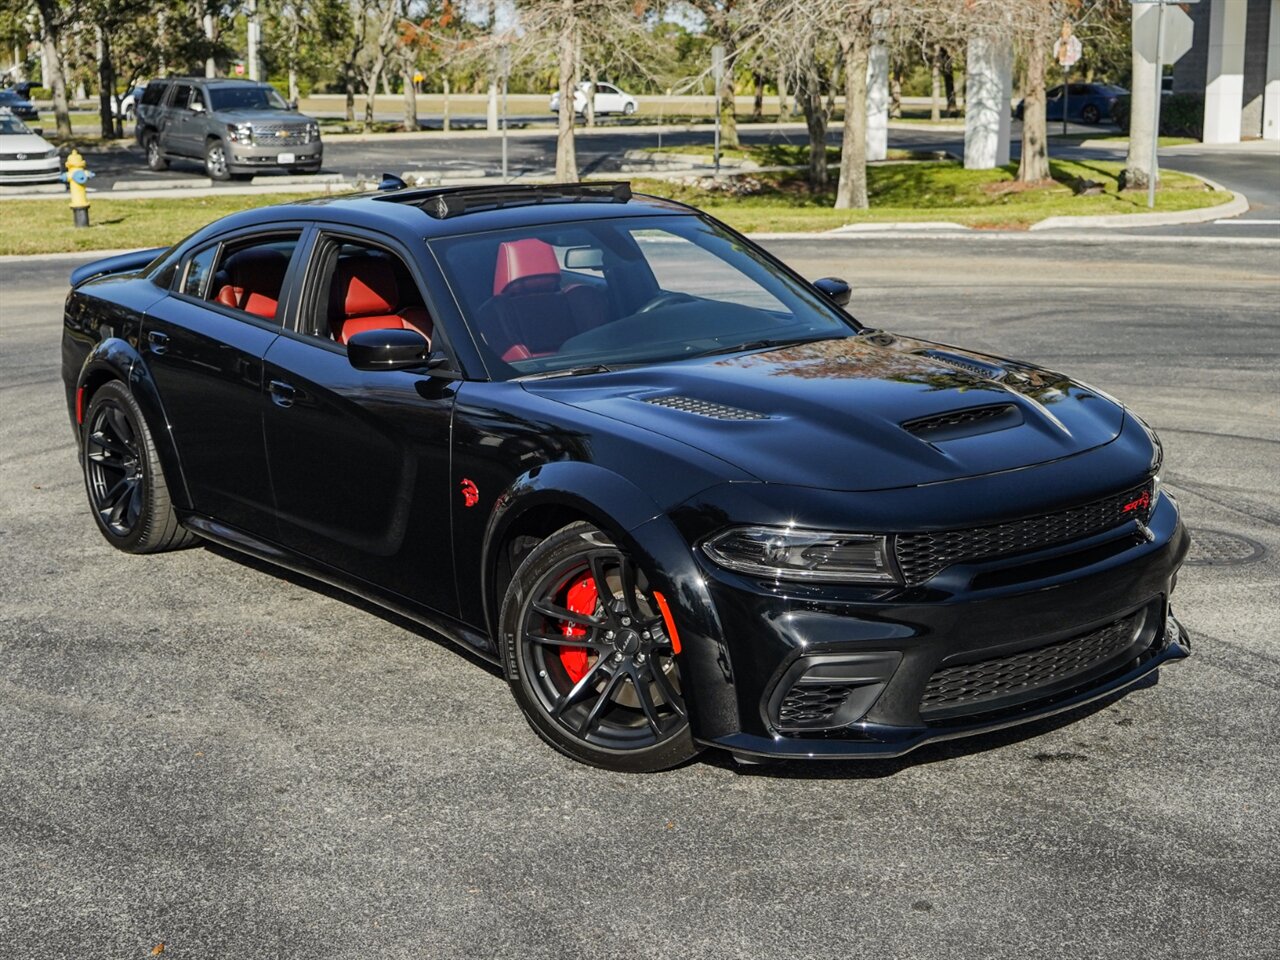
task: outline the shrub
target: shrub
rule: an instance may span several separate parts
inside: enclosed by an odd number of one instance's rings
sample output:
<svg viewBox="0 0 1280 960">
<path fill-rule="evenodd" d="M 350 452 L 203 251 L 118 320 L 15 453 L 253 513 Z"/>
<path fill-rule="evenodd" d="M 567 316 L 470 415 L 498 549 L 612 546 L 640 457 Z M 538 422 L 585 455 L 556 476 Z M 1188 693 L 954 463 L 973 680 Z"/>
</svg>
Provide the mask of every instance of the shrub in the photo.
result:
<svg viewBox="0 0 1280 960">
<path fill-rule="evenodd" d="M 1162 97 L 1159 135 L 1163 136 L 1186 137 L 1201 139 L 1203 130 L 1204 96 L 1187 93 L 1178 93 Z M 1129 97 L 1120 97 L 1113 109 L 1113 118 L 1126 135 L 1129 131 L 1130 111 L 1131 101 Z"/>
</svg>

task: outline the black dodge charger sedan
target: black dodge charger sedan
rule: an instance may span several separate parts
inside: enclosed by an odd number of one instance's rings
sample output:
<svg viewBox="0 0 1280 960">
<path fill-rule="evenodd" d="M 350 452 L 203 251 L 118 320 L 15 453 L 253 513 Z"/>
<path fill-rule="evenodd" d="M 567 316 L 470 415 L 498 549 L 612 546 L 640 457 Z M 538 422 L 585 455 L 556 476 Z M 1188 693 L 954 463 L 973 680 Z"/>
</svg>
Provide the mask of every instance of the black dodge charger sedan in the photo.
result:
<svg viewBox="0 0 1280 960">
<path fill-rule="evenodd" d="M 552 746 L 583 762 L 630 772 L 668 768 L 713 745 L 740 758 L 881 757 L 1058 713 L 1129 688 L 1190 648 L 1168 599 L 1189 543 L 1176 503 L 1161 486 L 1162 447 L 1150 427 L 1107 394 L 1048 369 L 863 327 L 844 311 L 850 288 L 834 278 L 809 283 L 747 239 L 689 206 L 632 194 L 627 184 L 404 190 L 247 210 L 213 223 L 171 248 L 105 259 L 73 272 L 62 347 L 66 393 L 93 517 L 112 546 L 143 554 L 207 539 L 342 587 L 416 620 L 500 666 L 532 727 Z"/>
</svg>

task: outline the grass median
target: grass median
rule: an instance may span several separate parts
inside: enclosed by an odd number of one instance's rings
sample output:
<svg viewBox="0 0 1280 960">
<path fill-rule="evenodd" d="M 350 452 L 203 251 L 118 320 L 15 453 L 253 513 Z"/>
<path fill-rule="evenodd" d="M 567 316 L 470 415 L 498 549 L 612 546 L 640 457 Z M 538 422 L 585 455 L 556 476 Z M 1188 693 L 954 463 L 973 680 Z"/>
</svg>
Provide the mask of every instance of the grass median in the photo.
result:
<svg viewBox="0 0 1280 960">
<path fill-rule="evenodd" d="M 1118 191 L 1119 163 L 1096 161 L 1052 161 L 1054 182 L 1029 188 L 1016 184 L 1016 166 L 973 172 L 954 162 L 903 163 L 867 169 L 872 207 L 869 211 L 833 210 L 835 183 L 825 192 L 811 193 L 799 172 L 751 175 L 715 181 L 695 176 L 679 180 L 635 179 L 635 190 L 691 203 L 744 232 L 823 231 L 854 224 L 893 221 L 948 221 L 979 228 L 1024 228 L 1049 216 L 1147 213 L 1145 192 Z M 126 199 L 92 196 L 89 228 L 75 228 L 65 195 L 53 199 L 0 201 L 0 254 L 34 254 L 159 246 L 173 243 L 215 219 L 240 210 L 302 199 L 302 194 L 230 194 L 210 196 Z M 1196 177 L 1165 171 L 1157 198 L 1156 211 L 1179 211 L 1221 204 L 1230 199 L 1230 192 L 1212 190 Z M 1076 195 L 1083 180 L 1092 184 L 1091 193 Z"/>
</svg>

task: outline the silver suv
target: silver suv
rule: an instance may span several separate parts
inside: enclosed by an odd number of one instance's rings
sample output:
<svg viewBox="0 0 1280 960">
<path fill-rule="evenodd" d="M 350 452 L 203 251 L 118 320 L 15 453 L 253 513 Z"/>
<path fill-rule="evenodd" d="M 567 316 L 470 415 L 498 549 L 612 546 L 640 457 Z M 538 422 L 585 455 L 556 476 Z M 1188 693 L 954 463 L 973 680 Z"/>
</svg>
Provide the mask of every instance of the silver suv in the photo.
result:
<svg viewBox="0 0 1280 960">
<path fill-rule="evenodd" d="M 153 170 L 165 170 L 172 158 L 200 159 L 211 179 L 222 180 L 248 176 L 264 169 L 283 168 L 291 172 L 319 172 L 323 150 L 317 121 L 292 109 L 272 86 L 260 82 L 228 79 L 180 78 L 150 81 L 138 102 L 136 137 L 146 151 L 148 166 Z"/>
</svg>

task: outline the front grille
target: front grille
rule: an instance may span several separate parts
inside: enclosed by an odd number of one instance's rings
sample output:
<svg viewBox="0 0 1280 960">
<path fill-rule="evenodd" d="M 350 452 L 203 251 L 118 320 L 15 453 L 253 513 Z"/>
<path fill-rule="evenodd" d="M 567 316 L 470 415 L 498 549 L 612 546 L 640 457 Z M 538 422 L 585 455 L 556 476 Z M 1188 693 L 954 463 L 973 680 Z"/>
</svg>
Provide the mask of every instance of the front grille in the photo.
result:
<svg viewBox="0 0 1280 960">
<path fill-rule="evenodd" d="M 903 428 L 914 435 L 925 438 L 944 433 L 951 433 L 959 429 L 982 425 L 1017 412 L 1012 404 L 999 404 L 953 411 L 912 420 L 902 423 Z"/>
<path fill-rule="evenodd" d="M 850 686 L 846 684 L 798 684 L 791 687 L 778 709 L 778 718 L 781 726 L 788 727 L 820 725 L 831 718 L 847 699 L 850 691 Z"/>
<path fill-rule="evenodd" d="M 306 126 L 301 126 L 278 124 L 265 124 L 253 123 L 253 143 L 257 146 L 293 146 L 304 145 L 310 142 Z"/>
<path fill-rule="evenodd" d="M 720 420 L 743 421 L 769 419 L 765 414 L 710 401 L 682 396 L 662 396 L 646 399 L 647 403 L 687 413 Z"/>
<path fill-rule="evenodd" d="M 921 703 L 921 713 L 924 718 L 944 713 L 951 716 L 984 712 L 998 706 L 1000 701 L 1015 698 L 1083 675 L 1117 658 L 1132 646 L 1143 617 L 1143 610 L 1095 630 L 1032 650 L 976 663 L 945 667 L 934 672 L 927 684 Z"/>
<path fill-rule="evenodd" d="M 956 563 L 1013 555 L 1085 538 L 1136 520 L 1146 523 L 1151 513 L 1151 483 L 1147 482 L 1138 487 L 1062 511 L 981 528 L 896 535 L 894 539 L 894 550 L 899 567 L 908 585 L 923 583 L 944 569 Z"/>
</svg>

